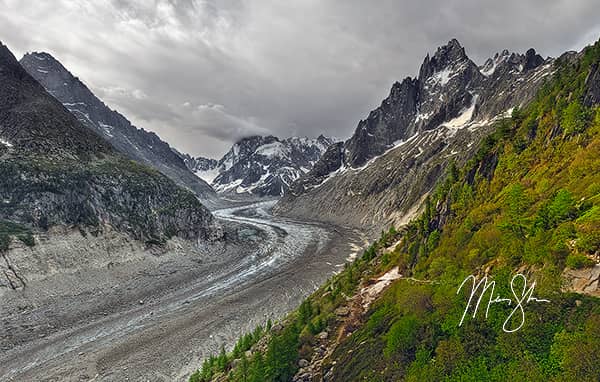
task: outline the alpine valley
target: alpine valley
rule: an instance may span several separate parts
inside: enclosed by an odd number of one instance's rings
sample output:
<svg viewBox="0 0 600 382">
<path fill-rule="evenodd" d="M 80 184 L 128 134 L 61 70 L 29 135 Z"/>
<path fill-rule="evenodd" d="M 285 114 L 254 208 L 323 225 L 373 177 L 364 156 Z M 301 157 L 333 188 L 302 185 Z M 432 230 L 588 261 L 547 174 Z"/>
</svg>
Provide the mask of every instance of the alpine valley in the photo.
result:
<svg viewBox="0 0 600 382">
<path fill-rule="evenodd" d="M 580 52 L 568 52 L 557 58 L 542 58 L 532 49 L 523 54 L 502 51 L 479 66 L 470 60 L 457 40 L 453 40 L 424 59 L 417 78 L 407 78 L 393 85 L 389 96 L 362 121 L 348 140 L 332 144 L 309 172 L 296 181 L 273 208 L 276 214 L 355 227 L 374 239 L 368 248 L 301 303 L 300 307 L 275 324 L 268 322 L 240 338 L 235 345 L 208 358 L 189 381 L 596 381 L 600 372 L 600 159 L 600 41 Z M 478 312 L 469 310 L 470 297 L 484 303 L 507 296 L 522 297 L 514 288 L 523 288 L 523 306 L 489 304 Z M 470 292 L 469 275 L 477 282 L 488 276 L 495 289 Z M 523 319 L 515 324 L 510 317 L 522 307 Z M 506 322 L 520 330 L 506 330 Z M 524 294 L 527 287 L 536 294 Z"/>
<path fill-rule="evenodd" d="M 338 141 L 325 123 L 318 137 L 239 134 L 226 145 L 232 145 L 219 160 L 182 152 L 151 131 L 134 126 L 124 115 L 110 108 L 52 54 L 40 52 L 26 53 L 19 62 L 5 44 L 0 48 L 0 381 L 187 381 L 191 382 L 428 381 L 597 381 L 600 374 L 600 42 L 554 57 L 543 57 L 533 49 L 517 54 L 504 49 L 478 65 L 455 38 L 425 57 L 417 74 L 394 83 L 386 98 L 357 124 L 349 138 Z"/>
<path fill-rule="evenodd" d="M 315 163 L 331 141 L 321 136 L 317 139 L 258 137 L 242 140 L 221 163 L 223 184 L 228 176 L 254 184 L 253 203 L 223 199 L 204 181 L 189 169 L 192 159 L 170 147 L 155 134 L 132 126 L 120 113 L 110 109 L 53 57 L 46 53 L 29 53 L 19 63 L 5 45 L 0 45 L 0 255 L 0 349 L 0 381 L 96 379 L 120 381 L 129 379 L 160 380 L 186 379 L 200 361 L 224 343 L 233 343 L 239 332 L 250 330 L 267 316 L 280 317 L 295 307 L 313 286 L 326 280 L 361 238 L 359 232 L 271 217 L 272 200 L 260 196 L 277 195 Z M 272 293 L 281 287 L 286 293 Z M 227 303 L 237 298 L 240 304 Z M 216 322 L 212 317 L 227 317 Z"/>
</svg>

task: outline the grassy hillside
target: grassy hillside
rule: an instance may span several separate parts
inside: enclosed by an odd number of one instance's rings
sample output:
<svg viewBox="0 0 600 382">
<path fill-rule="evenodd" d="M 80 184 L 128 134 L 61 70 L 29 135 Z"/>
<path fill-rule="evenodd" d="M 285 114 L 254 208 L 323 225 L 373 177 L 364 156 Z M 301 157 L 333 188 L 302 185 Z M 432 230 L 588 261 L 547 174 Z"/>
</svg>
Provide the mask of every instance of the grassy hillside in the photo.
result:
<svg viewBox="0 0 600 382">
<path fill-rule="evenodd" d="M 476 156 L 462 168 L 452 166 L 445 179 L 428 199 L 422 216 L 399 233 L 390 229 L 358 259 L 311 296 L 285 320 L 282 328 L 262 330 L 233 354 L 222 354 L 207 361 L 202 369 L 191 377 L 191 381 L 225 380 L 234 381 L 287 381 L 297 372 L 299 359 L 310 360 L 326 346 L 316 378 L 325 374 L 331 381 L 506 381 L 597 381 L 600 374 L 600 299 L 563 291 L 563 271 L 566 267 L 581 268 L 592 266 L 600 250 L 600 107 L 590 100 L 590 71 L 597 71 L 600 60 L 600 42 L 578 56 L 567 56 L 557 62 L 555 76 L 540 91 L 535 101 L 522 110 L 514 110 L 512 118 L 498 122 L 496 132 L 485 140 Z M 494 303 L 485 319 L 486 296 L 477 317 L 467 316 L 459 326 L 469 293 L 456 291 L 467 276 L 486 274 L 496 282 L 495 296 L 511 298 L 510 280 L 518 272 L 525 274 L 529 283 L 537 282 L 533 296 L 550 302 L 530 302 L 524 306 L 525 317 L 522 328 L 509 334 L 502 327 L 515 305 Z M 351 301 L 366 281 L 397 266 L 404 277 L 392 283 L 364 314 L 353 315 L 351 324 L 339 307 L 353 308 Z M 506 324 L 508 329 L 519 327 L 519 321 L 517 315 Z M 518 280 L 514 288 L 518 290 L 524 286 Z"/>
</svg>

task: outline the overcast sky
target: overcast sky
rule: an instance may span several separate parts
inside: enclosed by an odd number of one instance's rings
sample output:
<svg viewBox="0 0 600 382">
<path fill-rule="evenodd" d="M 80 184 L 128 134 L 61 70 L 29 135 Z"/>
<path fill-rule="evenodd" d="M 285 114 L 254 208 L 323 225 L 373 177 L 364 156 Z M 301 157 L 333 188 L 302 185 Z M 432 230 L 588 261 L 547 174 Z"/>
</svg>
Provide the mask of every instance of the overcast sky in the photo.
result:
<svg viewBox="0 0 600 382">
<path fill-rule="evenodd" d="M 567 50 L 578 49 L 600 37 L 600 3 L 596 0 L 408 1 L 322 0 L 130 0 L 0 0 L 0 39 L 19 57 L 30 50 L 50 52 L 110 106 L 121 112 L 137 126 L 154 131 L 176 148 L 194 155 L 218 157 L 238 138 L 253 134 L 316 136 L 321 133 L 342 138 L 349 137 L 359 121 L 386 96 L 393 82 L 416 74 L 425 55 L 455 36 L 465 47 L 468 55 L 478 64 L 504 48 L 520 53 L 533 46 L 542 56 L 555 56 Z"/>
</svg>

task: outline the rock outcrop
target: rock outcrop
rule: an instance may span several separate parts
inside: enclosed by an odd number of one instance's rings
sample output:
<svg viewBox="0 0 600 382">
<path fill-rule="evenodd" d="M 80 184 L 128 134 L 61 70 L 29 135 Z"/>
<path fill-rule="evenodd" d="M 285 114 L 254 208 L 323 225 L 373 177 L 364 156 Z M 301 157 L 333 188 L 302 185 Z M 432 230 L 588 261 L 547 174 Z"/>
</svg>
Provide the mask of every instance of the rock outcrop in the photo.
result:
<svg viewBox="0 0 600 382">
<path fill-rule="evenodd" d="M 576 269 L 566 268 L 563 272 L 563 278 L 565 281 L 564 290 L 593 296 L 600 297 L 600 264 L 593 265 L 595 266 L 581 269 Z"/>
</svg>

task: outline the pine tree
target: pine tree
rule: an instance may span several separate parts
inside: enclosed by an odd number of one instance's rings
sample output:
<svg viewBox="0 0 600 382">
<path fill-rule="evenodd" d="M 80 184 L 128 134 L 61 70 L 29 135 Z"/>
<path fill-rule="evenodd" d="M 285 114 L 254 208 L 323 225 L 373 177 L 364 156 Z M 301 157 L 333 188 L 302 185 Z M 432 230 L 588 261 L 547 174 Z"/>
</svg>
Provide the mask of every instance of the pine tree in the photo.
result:
<svg viewBox="0 0 600 382">
<path fill-rule="evenodd" d="M 222 344 L 220 353 L 216 360 L 217 368 L 220 371 L 225 371 L 227 367 L 228 361 L 227 355 L 224 346 Z"/>
</svg>

